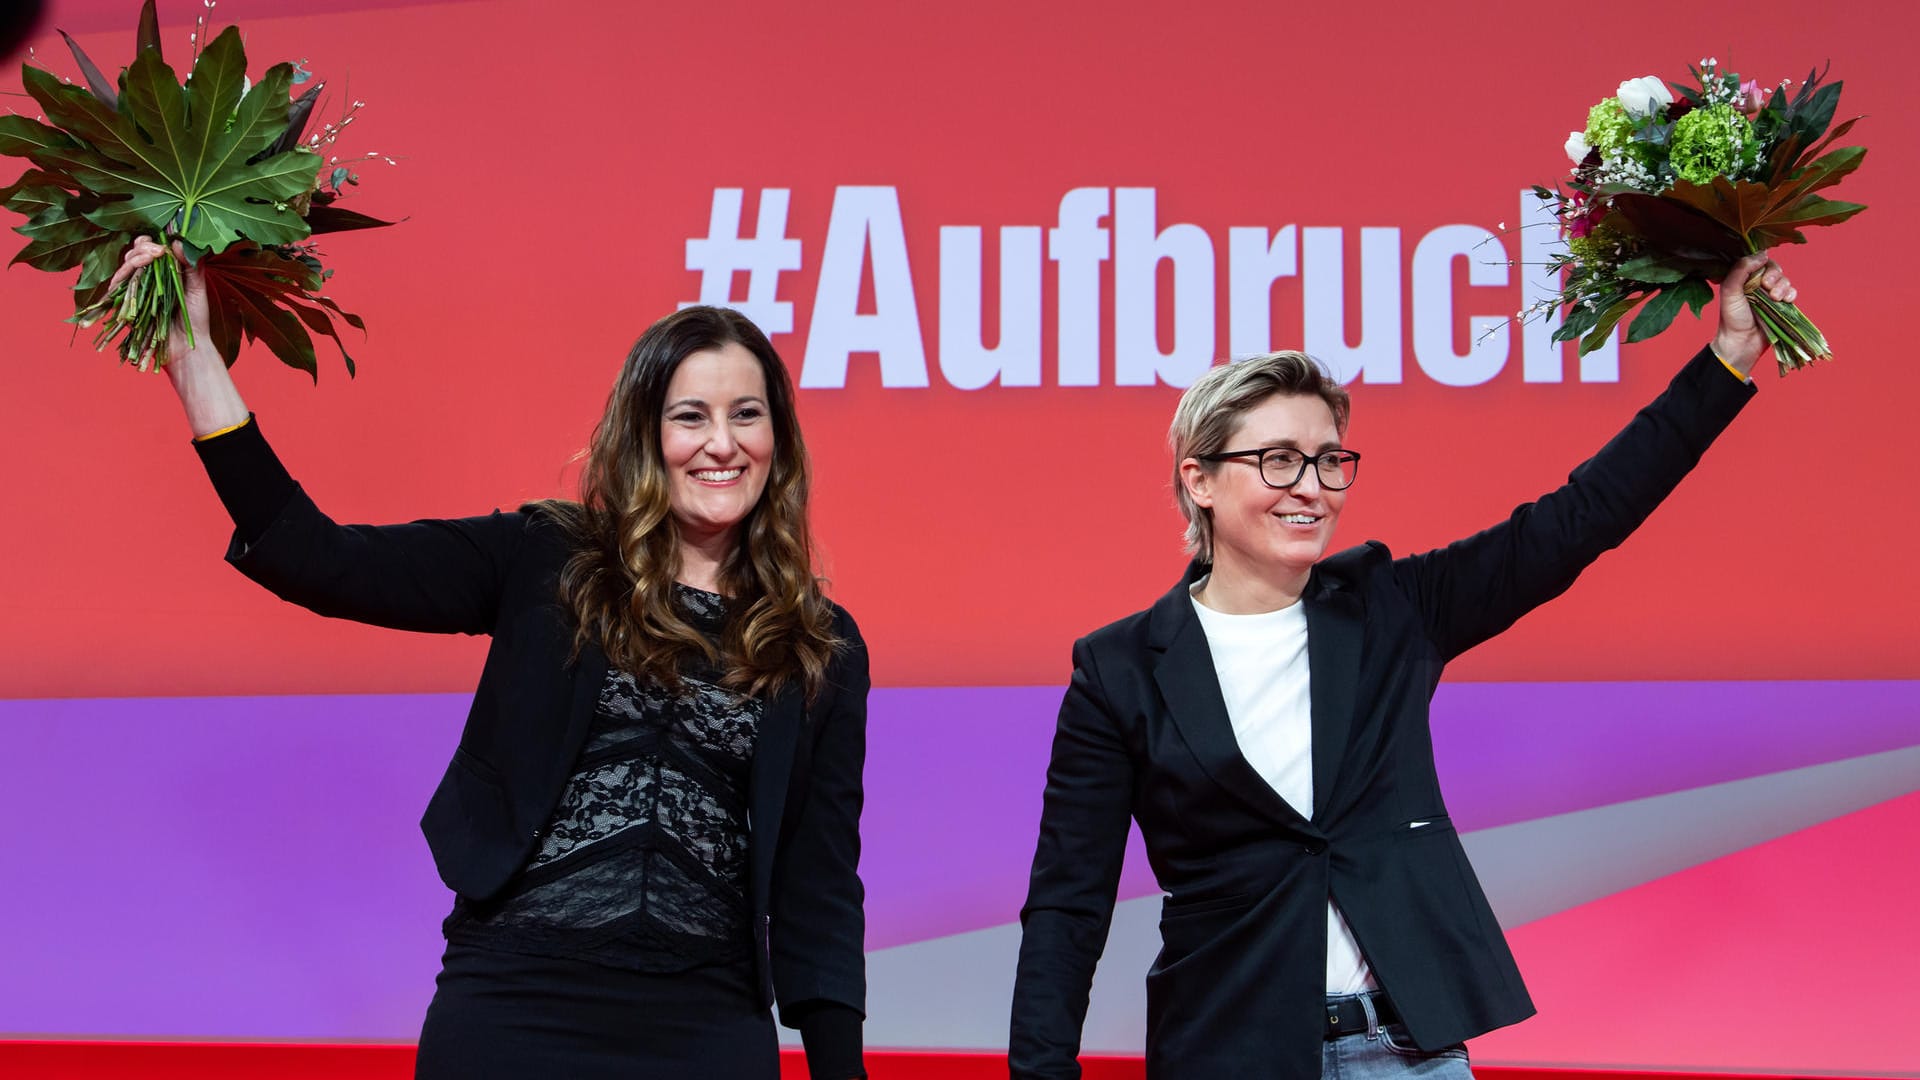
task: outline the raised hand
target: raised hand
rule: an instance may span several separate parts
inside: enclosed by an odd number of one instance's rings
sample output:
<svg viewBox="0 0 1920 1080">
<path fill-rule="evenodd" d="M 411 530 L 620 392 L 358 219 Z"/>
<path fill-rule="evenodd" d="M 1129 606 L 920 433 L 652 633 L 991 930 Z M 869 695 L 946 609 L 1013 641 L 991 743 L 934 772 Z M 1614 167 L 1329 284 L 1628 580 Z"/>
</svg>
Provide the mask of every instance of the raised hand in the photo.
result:
<svg viewBox="0 0 1920 1080">
<path fill-rule="evenodd" d="M 183 309 L 192 331 L 193 344 L 189 346 L 186 333 L 170 333 L 167 338 L 167 356 L 164 367 L 180 399 L 195 437 L 206 435 L 243 422 L 250 415 L 210 336 L 207 293 L 203 277 L 198 268 L 186 267 L 182 269 Z M 138 270 L 162 258 L 176 257 L 167 249 L 147 236 L 136 237 L 110 282 L 115 286 Z"/>
<path fill-rule="evenodd" d="M 207 292 L 201 272 L 196 267 L 182 266 L 183 308 L 194 345 L 210 342 Z M 170 257 L 167 249 L 149 237 L 142 235 L 135 238 L 109 282 L 109 291 L 116 289 L 133 274 L 165 257 Z M 177 323 L 173 332 L 166 337 L 167 356 L 162 363 L 168 365 L 182 358 L 190 348 L 187 334 L 178 332 L 182 329 Z M 149 370 L 149 358 L 142 358 L 141 370 Z"/>
<path fill-rule="evenodd" d="M 1746 376 L 1770 346 L 1760 326 L 1747 293 L 1749 288 L 1763 291 L 1774 300 L 1791 303 L 1797 298 L 1797 292 L 1784 272 L 1764 251 L 1737 261 L 1719 287 L 1719 327 L 1712 346 L 1722 361 Z"/>
</svg>

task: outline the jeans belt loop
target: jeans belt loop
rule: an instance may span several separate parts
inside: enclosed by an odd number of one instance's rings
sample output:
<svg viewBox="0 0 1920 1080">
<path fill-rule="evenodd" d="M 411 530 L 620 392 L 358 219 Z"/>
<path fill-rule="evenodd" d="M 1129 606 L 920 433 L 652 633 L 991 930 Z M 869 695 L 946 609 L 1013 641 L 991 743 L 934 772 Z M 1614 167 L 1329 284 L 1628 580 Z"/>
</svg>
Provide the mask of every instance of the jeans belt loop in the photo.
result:
<svg viewBox="0 0 1920 1080">
<path fill-rule="evenodd" d="M 1372 994 L 1363 992 L 1358 996 L 1366 1018 L 1367 1029 L 1366 1036 L 1370 1042 L 1379 1039 L 1380 1025 Z"/>
</svg>

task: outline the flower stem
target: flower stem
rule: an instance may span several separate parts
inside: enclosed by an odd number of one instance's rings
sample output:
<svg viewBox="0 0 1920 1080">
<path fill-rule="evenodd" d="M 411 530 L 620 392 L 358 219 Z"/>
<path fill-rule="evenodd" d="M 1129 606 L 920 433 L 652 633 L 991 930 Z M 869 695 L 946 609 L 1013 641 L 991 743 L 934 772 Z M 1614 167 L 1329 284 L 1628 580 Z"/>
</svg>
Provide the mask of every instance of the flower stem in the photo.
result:
<svg viewBox="0 0 1920 1080">
<path fill-rule="evenodd" d="M 95 339 L 95 349 L 103 351 L 118 339 L 118 352 L 123 362 L 145 371 L 159 370 L 168 360 L 168 340 L 177 320 L 181 320 L 184 304 L 184 283 L 178 264 L 170 257 L 154 261 L 131 274 L 118 286 L 86 309 L 76 312 L 73 321 L 85 326 L 105 316 Z M 185 328 L 188 344 L 193 344 L 192 328 Z"/>
<path fill-rule="evenodd" d="M 1757 274 L 1749 282 L 1746 289 L 1747 297 L 1761 329 L 1774 348 L 1780 374 L 1806 366 L 1817 360 L 1830 360 L 1833 354 L 1822 332 L 1792 303 L 1775 300 L 1755 285 Z"/>
</svg>

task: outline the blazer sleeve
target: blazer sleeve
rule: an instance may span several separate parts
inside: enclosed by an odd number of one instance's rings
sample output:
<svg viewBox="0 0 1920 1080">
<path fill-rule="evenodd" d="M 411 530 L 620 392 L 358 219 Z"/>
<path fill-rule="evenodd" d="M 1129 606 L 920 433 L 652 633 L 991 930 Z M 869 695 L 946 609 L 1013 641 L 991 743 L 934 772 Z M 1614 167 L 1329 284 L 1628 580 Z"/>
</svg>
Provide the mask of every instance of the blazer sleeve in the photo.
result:
<svg viewBox="0 0 1920 1080">
<path fill-rule="evenodd" d="M 322 513 L 281 464 L 255 422 L 195 445 L 219 497 L 237 526 L 225 558 L 244 574 L 283 599 L 326 616 L 415 631 L 478 634 L 492 631 L 508 567 L 523 542 L 525 518 L 516 513 L 385 526 L 339 525 Z"/>
<path fill-rule="evenodd" d="M 1398 587 L 1411 597 L 1443 662 L 1508 628 L 1525 613 L 1565 591 L 1585 567 L 1627 538 L 1681 481 L 1756 391 L 1752 384 L 1731 374 L 1708 349 L 1702 349 L 1674 378 L 1665 392 L 1643 409 L 1595 455 L 1573 470 L 1566 484 L 1535 501 L 1518 507 L 1505 522 L 1440 549 L 1394 561 L 1393 570 Z"/>
<path fill-rule="evenodd" d="M 830 671 L 833 701 L 814 728 L 806 792 L 792 821 L 782 858 L 785 869 L 772 897 L 772 971 L 783 1024 L 800 1028 L 813 1074 L 833 1080 L 860 1075 L 860 1021 L 865 1012 L 864 887 L 858 873 L 869 682 L 868 651 L 852 618 L 840 610 L 837 631 L 846 645 Z"/>
<path fill-rule="evenodd" d="M 1094 973 L 1109 931 L 1129 828 L 1135 771 L 1106 699 L 1087 638 L 1074 645 L 1072 676 L 1061 706 L 1047 774 L 1039 835 L 1027 899 L 1020 915 L 1023 929 L 1012 1004 L 1009 1063 L 1013 1080 L 1073 1080 L 1082 1074 L 1077 1059 Z"/>
</svg>

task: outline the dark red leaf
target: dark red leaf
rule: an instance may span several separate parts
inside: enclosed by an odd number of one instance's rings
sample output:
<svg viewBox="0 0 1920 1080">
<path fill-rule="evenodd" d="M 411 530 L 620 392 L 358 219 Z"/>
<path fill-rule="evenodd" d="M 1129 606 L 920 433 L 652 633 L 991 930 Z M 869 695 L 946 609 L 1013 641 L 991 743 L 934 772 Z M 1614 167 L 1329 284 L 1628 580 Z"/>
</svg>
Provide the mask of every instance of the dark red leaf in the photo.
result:
<svg viewBox="0 0 1920 1080">
<path fill-rule="evenodd" d="M 229 295 L 249 337 L 263 343 L 285 364 L 307 372 L 317 384 L 317 359 L 312 341 L 296 316 L 286 308 L 253 290 L 235 289 Z"/>
<path fill-rule="evenodd" d="M 96 98 L 109 108 L 118 111 L 118 96 L 112 85 L 75 40 L 65 30 L 58 31 L 65 41 L 79 66 L 90 90 Z"/>
<path fill-rule="evenodd" d="M 140 14 L 136 36 L 136 56 L 144 50 L 151 49 L 158 53 L 162 52 L 155 0 L 145 0 Z"/>
<path fill-rule="evenodd" d="M 310 297 L 314 302 L 330 309 L 353 327 L 365 333 L 366 327 L 363 319 L 356 315 L 346 312 L 334 301 L 326 297 Z"/>
<path fill-rule="evenodd" d="M 201 263 L 209 293 L 215 343 L 230 364 L 239 347 L 239 334 L 264 342 L 284 364 L 307 371 L 317 380 L 317 360 L 312 339 L 302 325 L 335 340 L 351 377 L 357 369 L 327 312 L 333 311 L 355 328 L 364 330 L 364 322 L 341 311 L 333 301 L 315 294 L 320 280 L 305 264 L 278 251 L 249 245 L 206 256 Z"/>
<path fill-rule="evenodd" d="M 1827 146 L 1852 129 L 1858 121 L 1865 118 L 1864 114 L 1849 119 L 1835 126 L 1819 144 L 1798 157 L 1793 166 L 1796 170 L 1805 167 L 1820 156 Z"/>
<path fill-rule="evenodd" d="M 390 226 L 397 223 L 376 218 L 330 205 L 323 205 L 317 197 L 305 218 L 313 234 L 329 233 Z"/>
<path fill-rule="evenodd" d="M 1625 229 L 1648 247 L 1694 259 L 1720 259 L 1729 265 L 1746 254 L 1745 243 L 1725 226 L 1694 207 L 1663 197 L 1633 193 L 1620 193 L 1609 198 L 1618 219 L 1624 219 Z"/>
<path fill-rule="evenodd" d="M 232 366 L 238 357 L 242 336 L 242 321 L 236 303 L 227 295 L 231 288 L 222 282 L 217 282 L 210 276 L 205 279 L 209 300 L 209 332 L 214 345 L 228 367 Z"/>
<path fill-rule="evenodd" d="M 357 374 L 356 366 L 327 313 L 289 301 L 284 306 L 293 311 L 313 332 L 327 335 L 333 339 L 342 356 L 350 378 Z"/>
<path fill-rule="evenodd" d="M 325 82 L 318 82 L 295 99 L 289 108 L 287 128 L 277 140 L 252 160 L 258 160 L 289 151 L 299 146 L 311 114 L 324 87 Z"/>
</svg>

